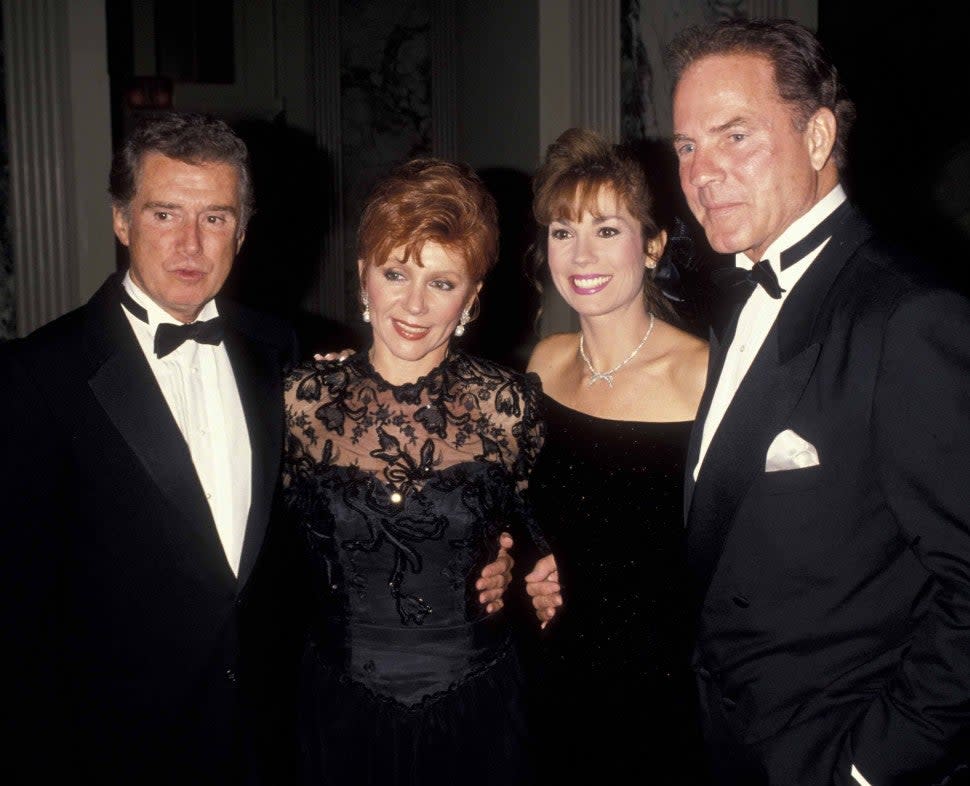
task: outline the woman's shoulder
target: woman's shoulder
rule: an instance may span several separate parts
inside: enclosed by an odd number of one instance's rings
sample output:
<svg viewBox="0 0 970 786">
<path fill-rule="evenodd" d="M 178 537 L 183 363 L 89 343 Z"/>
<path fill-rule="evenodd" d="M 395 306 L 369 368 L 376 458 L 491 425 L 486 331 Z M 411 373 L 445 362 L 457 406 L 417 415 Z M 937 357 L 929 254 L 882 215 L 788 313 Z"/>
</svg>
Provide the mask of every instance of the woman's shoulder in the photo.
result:
<svg viewBox="0 0 970 786">
<path fill-rule="evenodd" d="M 486 401 L 490 400 L 498 413 L 518 417 L 528 410 L 535 409 L 535 403 L 541 393 L 541 383 L 537 374 L 530 372 L 523 373 L 488 359 L 462 354 L 458 358 L 457 363 L 463 367 L 458 377 L 463 385 L 478 386 L 489 394 L 480 398 Z"/>
<path fill-rule="evenodd" d="M 544 338 L 537 344 L 532 353 L 527 370 L 536 372 L 541 377 L 545 377 L 545 372 L 558 369 L 575 358 L 578 345 L 578 333 L 557 333 Z"/>
<path fill-rule="evenodd" d="M 676 326 L 665 323 L 666 341 L 665 359 L 673 384 L 689 398 L 699 400 L 705 386 L 708 368 L 709 348 L 707 342 L 695 335 Z"/>
<path fill-rule="evenodd" d="M 288 368 L 284 376 L 284 396 L 289 404 L 301 402 L 316 403 L 328 398 L 332 398 L 347 388 L 353 376 L 350 365 L 342 361 L 309 360 L 295 364 Z"/>
<path fill-rule="evenodd" d="M 524 373 L 486 358 L 462 353 L 458 355 L 457 362 L 460 366 L 465 366 L 458 378 L 470 381 L 477 380 L 492 387 L 496 384 L 512 384 L 519 387 L 527 387 L 533 384 L 538 384 L 536 375 L 528 372 Z"/>
</svg>

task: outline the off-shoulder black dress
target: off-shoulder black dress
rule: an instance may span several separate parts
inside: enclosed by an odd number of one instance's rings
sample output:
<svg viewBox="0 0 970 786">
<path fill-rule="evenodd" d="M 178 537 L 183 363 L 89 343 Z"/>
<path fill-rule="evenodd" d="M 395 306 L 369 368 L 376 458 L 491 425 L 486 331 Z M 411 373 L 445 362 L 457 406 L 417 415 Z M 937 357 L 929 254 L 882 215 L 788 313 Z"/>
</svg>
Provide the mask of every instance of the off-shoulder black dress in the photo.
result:
<svg viewBox="0 0 970 786">
<path fill-rule="evenodd" d="M 544 694 L 534 705 L 536 730 L 542 741 L 542 783 L 587 782 L 703 786 L 706 769 L 699 733 L 693 675 L 689 667 L 694 618 L 687 593 L 682 480 L 692 422 L 639 422 L 602 419 L 568 408 L 545 395 L 541 398 L 547 437 L 528 484 L 533 510 L 556 555 L 565 604 L 541 637 L 536 679 Z"/>
<path fill-rule="evenodd" d="M 483 566 L 496 557 L 498 532 L 511 526 L 541 542 L 522 496 L 527 478 L 542 441 L 542 427 L 537 418 L 538 381 L 486 361 L 455 353 L 415 384 L 392 386 L 377 374 L 363 353 L 344 363 L 311 363 L 292 370 L 285 383 L 288 436 L 284 466 L 285 497 L 303 535 L 313 582 L 313 618 L 301 669 L 301 744 L 307 784 L 516 784 L 530 781 L 521 670 L 503 613 L 487 617 L 473 588 Z"/>
</svg>

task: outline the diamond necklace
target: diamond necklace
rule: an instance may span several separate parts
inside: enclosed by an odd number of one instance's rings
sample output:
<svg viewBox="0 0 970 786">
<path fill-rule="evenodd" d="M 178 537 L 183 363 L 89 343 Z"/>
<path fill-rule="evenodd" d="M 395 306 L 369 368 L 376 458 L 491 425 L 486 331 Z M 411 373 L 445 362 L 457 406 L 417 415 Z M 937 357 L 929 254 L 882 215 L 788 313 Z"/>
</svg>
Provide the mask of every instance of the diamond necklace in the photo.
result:
<svg viewBox="0 0 970 786">
<path fill-rule="evenodd" d="M 610 388 L 613 388 L 613 379 L 616 373 L 635 357 L 644 345 L 649 337 L 654 327 L 655 319 L 653 312 L 649 312 L 650 319 L 648 328 L 645 334 L 639 343 L 627 357 L 617 365 L 608 371 L 600 372 L 595 370 L 584 350 L 584 337 L 582 332 L 580 333 L 579 350 L 581 356 L 591 376 L 586 386 L 590 387 L 599 380 L 603 380 L 607 382 Z"/>
</svg>

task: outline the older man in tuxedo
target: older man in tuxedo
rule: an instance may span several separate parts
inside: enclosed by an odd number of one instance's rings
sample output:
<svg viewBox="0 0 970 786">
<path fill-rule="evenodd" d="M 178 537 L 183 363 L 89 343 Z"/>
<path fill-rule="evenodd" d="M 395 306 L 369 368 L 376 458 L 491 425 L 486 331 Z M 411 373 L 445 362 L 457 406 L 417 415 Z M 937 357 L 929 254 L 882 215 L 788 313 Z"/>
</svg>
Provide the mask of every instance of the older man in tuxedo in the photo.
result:
<svg viewBox="0 0 970 786">
<path fill-rule="evenodd" d="M 931 282 L 925 267 L 882 244 L 843 193 L 839 173 L 853 111 L 835 70 L 810 32 L 792 22 L 759 20 L 688 30 L 672 45 L 674 141 L 684 193 L 715 251 L 736 254 L 736 269 L 727 273 L 739 301 L 732 320 L 712 343 L 710 375 L 690 446 L 685 504 L 689 554 L 699 605 L 699 628 L 695 660 L 708 740 L 719 784 L 791 784 L 935 784 L 966 760 L 970 727 L 970 414 L 970 305 L 965 298 Z"/>
<path fill-rule="evenodd" d="M 4 696 L 3 782 L 158 783 L 247 783 L 257 781 L 270 741 L 285 739 L 284 697 L 289 686 L 285 642 L 295 637 L 298 594 L 287 591 L 298 565 L 289 560 L 286 532 L 272 516 L 283 434 L 281 369 L 295 354 L 287 325 L 217 298 L 242 244 L 253 205 L 246 146 L 224 123 L 204 116 L 167 114 L 140 126 L 114 157 L 110 185 L 115 235 L 129 251 L 129 271 L 109 278 L 88 304 L 0 350 L 0 486 L 3 505 L 0 550 L 7 663 Z M 486 569 L 483 600 L 494 602 L 505 582 L 506 557 Z M 274 764 L 263 780 L 285 783 L 287 771 Z"/>
</svg>

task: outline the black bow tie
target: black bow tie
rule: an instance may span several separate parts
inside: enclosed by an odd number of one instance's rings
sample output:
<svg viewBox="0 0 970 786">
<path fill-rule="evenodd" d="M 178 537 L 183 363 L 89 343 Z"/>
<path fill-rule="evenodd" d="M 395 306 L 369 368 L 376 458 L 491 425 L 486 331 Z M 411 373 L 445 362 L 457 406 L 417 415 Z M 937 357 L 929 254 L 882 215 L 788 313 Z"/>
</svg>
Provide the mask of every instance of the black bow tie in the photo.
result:
<svg viewBox="0 0 970 786">
<path fill-rule="evenodd" d="M 713 283 L 720 288 L 737 296 L 737 300 L 746 300 L 759 284 L 773 299 L 779 299 L 785 290 L 780 287 L 777 276 L 767 260 L 760 260 L 749 270 L 739 267 L 731 267 L 715 270 L 711 275 Z"/>
<path fill-rule="evenodd" d="M 186 341 L 194 339 L 197 343 L 215 345 L 222 342 L 224 335 L 224 326 L 221 317 L 216 317 L 210 320 L 180 325 L 165 323 L 158 324 L 154 338 L 154 352 L 158 358 L 162 358 L 174 351 Z M 123 288 L 120 300 L 126 309 L 141 321 L 148 323 L 147 310 L 136 302 Z"/>
<path fill-rule="evenodd" d="M 767 260 L 761 260 L 754 265 L 750 271 L 741 268 L 733 267 L 714 271 L 711 276 L 713 283 L 725 290 L 736 293 L 740 299 L 746 300 L 759 284 L 772 298 L 779 299 L 785 290 L 780 287 L 777 276 Z M 802 239 L 781 253 L 779 267 L 783 271 L 806 256 L 833 235 L 835 227 L 848 209 L 849 203 L 845 200 L 810 232 Z"/>
<path fill-rule="evenodd" d="M 162 358 L 174 351 L 186 341 L 193 340 L 201 344 L 217 345 L 222 342 L 224 334 L 224 327 L 221 317 L 216 317 L 210 320 L 180 325 L 162 323 L 157 326 L 154 341 L 154 350 L 157 357 Z"/>
</svg>

